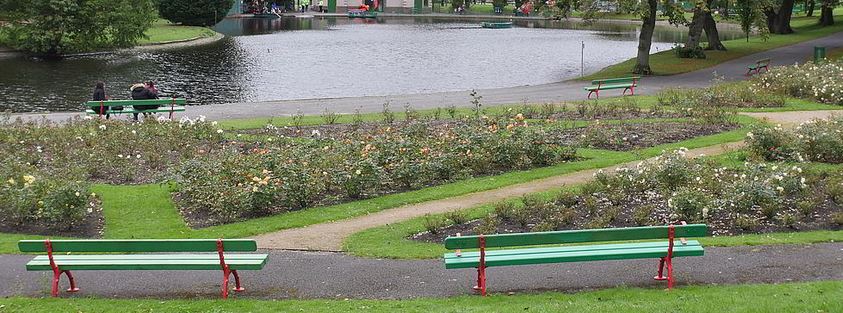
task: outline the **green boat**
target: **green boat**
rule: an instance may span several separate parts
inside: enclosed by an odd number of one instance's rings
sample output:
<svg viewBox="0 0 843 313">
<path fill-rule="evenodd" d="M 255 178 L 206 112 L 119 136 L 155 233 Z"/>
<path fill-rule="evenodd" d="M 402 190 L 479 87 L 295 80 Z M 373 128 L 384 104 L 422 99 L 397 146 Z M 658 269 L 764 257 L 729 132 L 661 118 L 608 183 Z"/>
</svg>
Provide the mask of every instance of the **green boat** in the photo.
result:
<svg viewBox="0 0 843 313">
<path fill-rule="evenodd" d="M 348 18 L 376 18 L 377 16 L 377 12 L 373 11 L 357 10 L 349 10 L 347 14 Z"/>
<path fill-rule="evenodd" d="M 482 22 L 480 27 L 487 28 L 497 29 L 506 28 L 511 28 L 513 24 L 512 22 Z"/>
</svg>

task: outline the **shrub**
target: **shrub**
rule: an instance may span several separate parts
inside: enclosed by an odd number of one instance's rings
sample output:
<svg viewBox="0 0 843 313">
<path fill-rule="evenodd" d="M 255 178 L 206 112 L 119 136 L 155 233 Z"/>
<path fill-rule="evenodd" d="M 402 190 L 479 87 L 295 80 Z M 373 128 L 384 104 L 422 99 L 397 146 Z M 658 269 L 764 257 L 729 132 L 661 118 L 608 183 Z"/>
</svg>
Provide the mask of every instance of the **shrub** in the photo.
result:
<svg viewBox="0 0 843 313">
<path fill-rule="evenodd" d="M 678 216 L 680 220 L 691 221 L 701 221 L 708 217 L 708 212 L 710 203 L 710 199 L 708 197 L 702 190 L 691 188 L 682 188 L 674 192 L 672 197 L 668 199 L 668 207 L 672 209 Z"/>
<path fill-rule="evenodd" d="M 461 211 L 452 211 L 444 214 L 445 218 L 453 222 L 454 225 L 460 225 L 465 223 L 468 221 L 468 217 L 466 213 Z"/>
<path fill-rule="evenodd" d="M 70 229 L 82 222 L 90 212 L 91 195 L 88 184 L 55 177 L 46 176 L 37 172 L 25 175 L 16 175 L 0 171 L 0 200 L 0 222 L 13 227 L 28 223 L 33 223 L 54 230 Z"/>
<path fill-rule="evenodd" d="M 423 225 L 426 230 L 432 234 L 438 234 L 443 227 L 447 226 L 447 221 L 437 217 L 431 216 L 430 214 L 426 214 L 423 219 Z"/>
<path fill-rule="evenodd" d="M 703 48 L 698 46 L 696 47 L 686 47 L 681 45 L 677 45 L 672 48 L 675 55 L 679 58 L 688 58 L 705 59 L 706 57 Z"/>
<path fill-rule="evenodd" d="M 843 117 L 834 117 L 828 120 L 817 120 L 802 124 L 794 130 L 784 129 L 780 126 L 772 127 L 757 127 L 747 134 L 747 142 L 750 152 L 754 155 L 768 161 L 810 161 L 832 163 L 843 163 Z"/>
<path fill-rule="evenodd" d="M 780 94 L 832 104 L 843 104 L 843 82 L 838 78 L 843 76 L 843 59 L 819 64 L 809 63 L 786 66 L 778 66 L 773 68 L 767 73 L 755 77 L 752 81 L 756 88 L 762 88 Z"/>
<path fill-rule="evenodd" d="M 778 126 L 774 128 L 764 127 L 755 127 L 751 132 L 747 133 L 745 140 L 749 149 L 750 154 L 759 157 L 764 160 L 771 161 L 779 161 L 792 160 L 797 156 L 796 139 L 791 133 Z"/>
<path fill-rule="evenodd" d="M 843 212 L 836 212 L 832 214 L 832 222 L 839 226 L 843 226 Z"/>
<path fill-rule="evenodd" d="M 175 23 L 179 23 L 184 25 L 203 26 L 213 26 L 223 19 L 231 8 L 233 4 L 233 0 L 204 0 L 200 1 L 190 0 L 158 0 L 158 7 L 160 16 Z"/>
<path fill-rule="evenodd" d="M 495 204 L 494 209 L 494 214 L 499 218 L 506 221 L 514 221 L 514 211 L 517 209 L 514 203 L 510 201 L 502 201 Z"/>
<path fill-rule="evenodd" d="M 476 234 L 493 234 L 497 233 L 497 228 L 499 224 L 499 220 L 492 215 L 488 215 L 481 220 L 480 224 L 476 226 L 473 230 Z"/>
</svg>

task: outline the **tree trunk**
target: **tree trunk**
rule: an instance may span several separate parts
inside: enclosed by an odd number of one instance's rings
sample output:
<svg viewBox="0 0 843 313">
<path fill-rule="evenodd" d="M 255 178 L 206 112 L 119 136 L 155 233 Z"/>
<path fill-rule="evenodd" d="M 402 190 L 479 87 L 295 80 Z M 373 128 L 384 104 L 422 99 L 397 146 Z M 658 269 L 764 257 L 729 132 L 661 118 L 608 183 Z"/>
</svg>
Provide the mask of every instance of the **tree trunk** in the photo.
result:
<svg viewBox="0 0 843 313">
<path fill-rule="evenodd" d="M 706 19 L 706 13 L 704 8 L 699 7 L 695 7 L 693 13 L 693 17 L 691 21 L 688 25 L 689 32 L 687 40 L 685 44 L 685 49 L 691 49 L 696 48 L 700 46 L 701 36 Z"/>
<path fill-rule="evenodd" d="M 721 41 L 719 37 L 719 33 L 717 29 L 716 22 L 710 12 L 708 12 L 705 18 L 704 29 L 708 42 L 708 46 L 705 50 L 714 50 L 725 51 L 727 50 Z"/>
<path fill-rule="evenodd" d="M 834 24 L 834 20 L 833 13 L 834 6 L 832 5 L 830 0 L 823 0 L 821 8 L 821 13 L 819 23 L 822 26 L 830 26 Z"/>
<path fill-rule="evenodd" d="M 656 19 L 657 1 L 659 0 L 647 0 L 649 6 L 648 9 L 649 13 L 646 17 L 642 18 L 643 22 L 639 37 L 638 56 L 637 54 L 636 64 L 633 70 L 633 73 L 643 75 L 648 75 L 652 74 L 649 62 L 650 51 L 652 43 L 652 38 L 654 31 Z"/>
<path fill-rule="evenodd" d="M 764 10 L 767 17 L 767 22 L 770 33 L 777 34 L 789 34 L 794 32 L 790 25 L 794 4 L 794 0 L 783 0 L 778 12 L 771 9 Z"/>
<path fill-rule="evenodd" d="M 806 9 L 806 16 L 810 17 L 814 15 L 813 14 L 815 6 L 815 0 L 807 0 L 806 3 L 805 7 Z"/>
</svg>

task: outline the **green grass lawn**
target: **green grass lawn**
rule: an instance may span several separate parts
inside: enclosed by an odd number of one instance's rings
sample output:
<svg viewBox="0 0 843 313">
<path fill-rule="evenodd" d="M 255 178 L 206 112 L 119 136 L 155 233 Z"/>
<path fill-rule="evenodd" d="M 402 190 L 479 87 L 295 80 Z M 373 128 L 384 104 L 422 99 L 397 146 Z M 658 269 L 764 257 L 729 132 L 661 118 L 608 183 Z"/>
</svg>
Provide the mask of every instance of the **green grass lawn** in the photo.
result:
<svg viewBox="0 0 843 313">
<path fill-rule="evenodd" d="M 129 300 L 90 298 L 60 299 L 50 298 L 29 298 L 17 297 L 0 299 L 0 312 L 118 312 L 122 313 L 141 312 L 372 312 L 531 312 L 638 312 L 646 313 L 675 312 L 843 312 L 843 281 L 821 281 L 806 283 L 766 284 L 714 286 L 681 286 L 670 291 L 659 289 L 631 288 L 620 288 L 574 293 L 549 292 L 508 295 L 496 294 L 486 297 L 470 295 L 439 299 L 427 298 L 400 300 L 256 300 L 247 299 L 213 300 L 173 300 L 133 299 Z"/>
<path fill-rule="evenodd" d="M 656 75 L 670 75 L 684 73 L 706 68 L 747 55 L 801 42 L 829 35 L 843 30 L 843 23 L 837 23 L 833 26 L 823 27 L 817 26 L 817 17 L 798 17 L 793 19 L 791 24 L 796 33 L 787 35 L 771 35 L 766 42 L 756 36 L 750 37 L 749 43 L 744 39 L 736 39 L 723 42 L 729 51 L 705 51 L 707 59 L 684 59 L 676 57 L 670 50 L 652 54 L 650 58 L 651 68 Z M 593 74 L 586 76 L 581 80 L 590 80 L 603 78 L 622 77 L 629 75 L 635 64 L 635 59 L 631 59 L 603 69 Z M 813 51 L 805 51 L 806 57 L 810 57 Z M 839 19 L 843 16 L 834 16 Z"/>
<path fill-rule="evenodd" d="M 174 41 L 184 40 L 197 38 L 210 37 L 214 36 L 217 33 L 207 27 L 185 26 L 170 24 L 167 20 L 159 19 L 154 23 L 152 27 L 145 32 L 145 35 L 149 38 L 143 38 L 138 41 L 138 45 L 146 45 L 164 43 Z"/>
</svg>

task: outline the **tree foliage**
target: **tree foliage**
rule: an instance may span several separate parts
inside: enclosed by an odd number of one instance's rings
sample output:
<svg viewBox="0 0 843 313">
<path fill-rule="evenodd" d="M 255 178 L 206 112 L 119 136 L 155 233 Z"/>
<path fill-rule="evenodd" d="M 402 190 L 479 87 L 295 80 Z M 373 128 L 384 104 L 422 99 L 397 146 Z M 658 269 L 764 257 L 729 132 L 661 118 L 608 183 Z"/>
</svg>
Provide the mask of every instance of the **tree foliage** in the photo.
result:
<svg viewBox="0 0 843 313">
<path fill-rule="evenodd" d="M 180 23 L 184 25 L 201 26 L 213 26 L 224 18 L 233 5 L 233 0 L 159 0 L 159 10 L 162 17 L 176 23 Z"/>
<path fill-rule="evenodd" d="M 762 38 L 766 39 L 769 34 L 769 28 L 766 27 L 766 17 L 763 11 L 763 7 L 762 6 L 763 0 L 742 0 L 735 3 L 735 12 L 737 15 L 742 30 L 745 34 L 747 43 L 749 41 L 749 37 L 753 29 L 754 28 L 758 29 Z"/>
<path fill-rule="evenodd" d="M 13 47 L 39 55 L 50 56 L 108 48 L 132 46 L 141 38 L 157 17 L 152 0 L 0 0 L 0 6 L 9 22 L 3 26 L 9 34 L 9 41 Z"/>
</svg>

